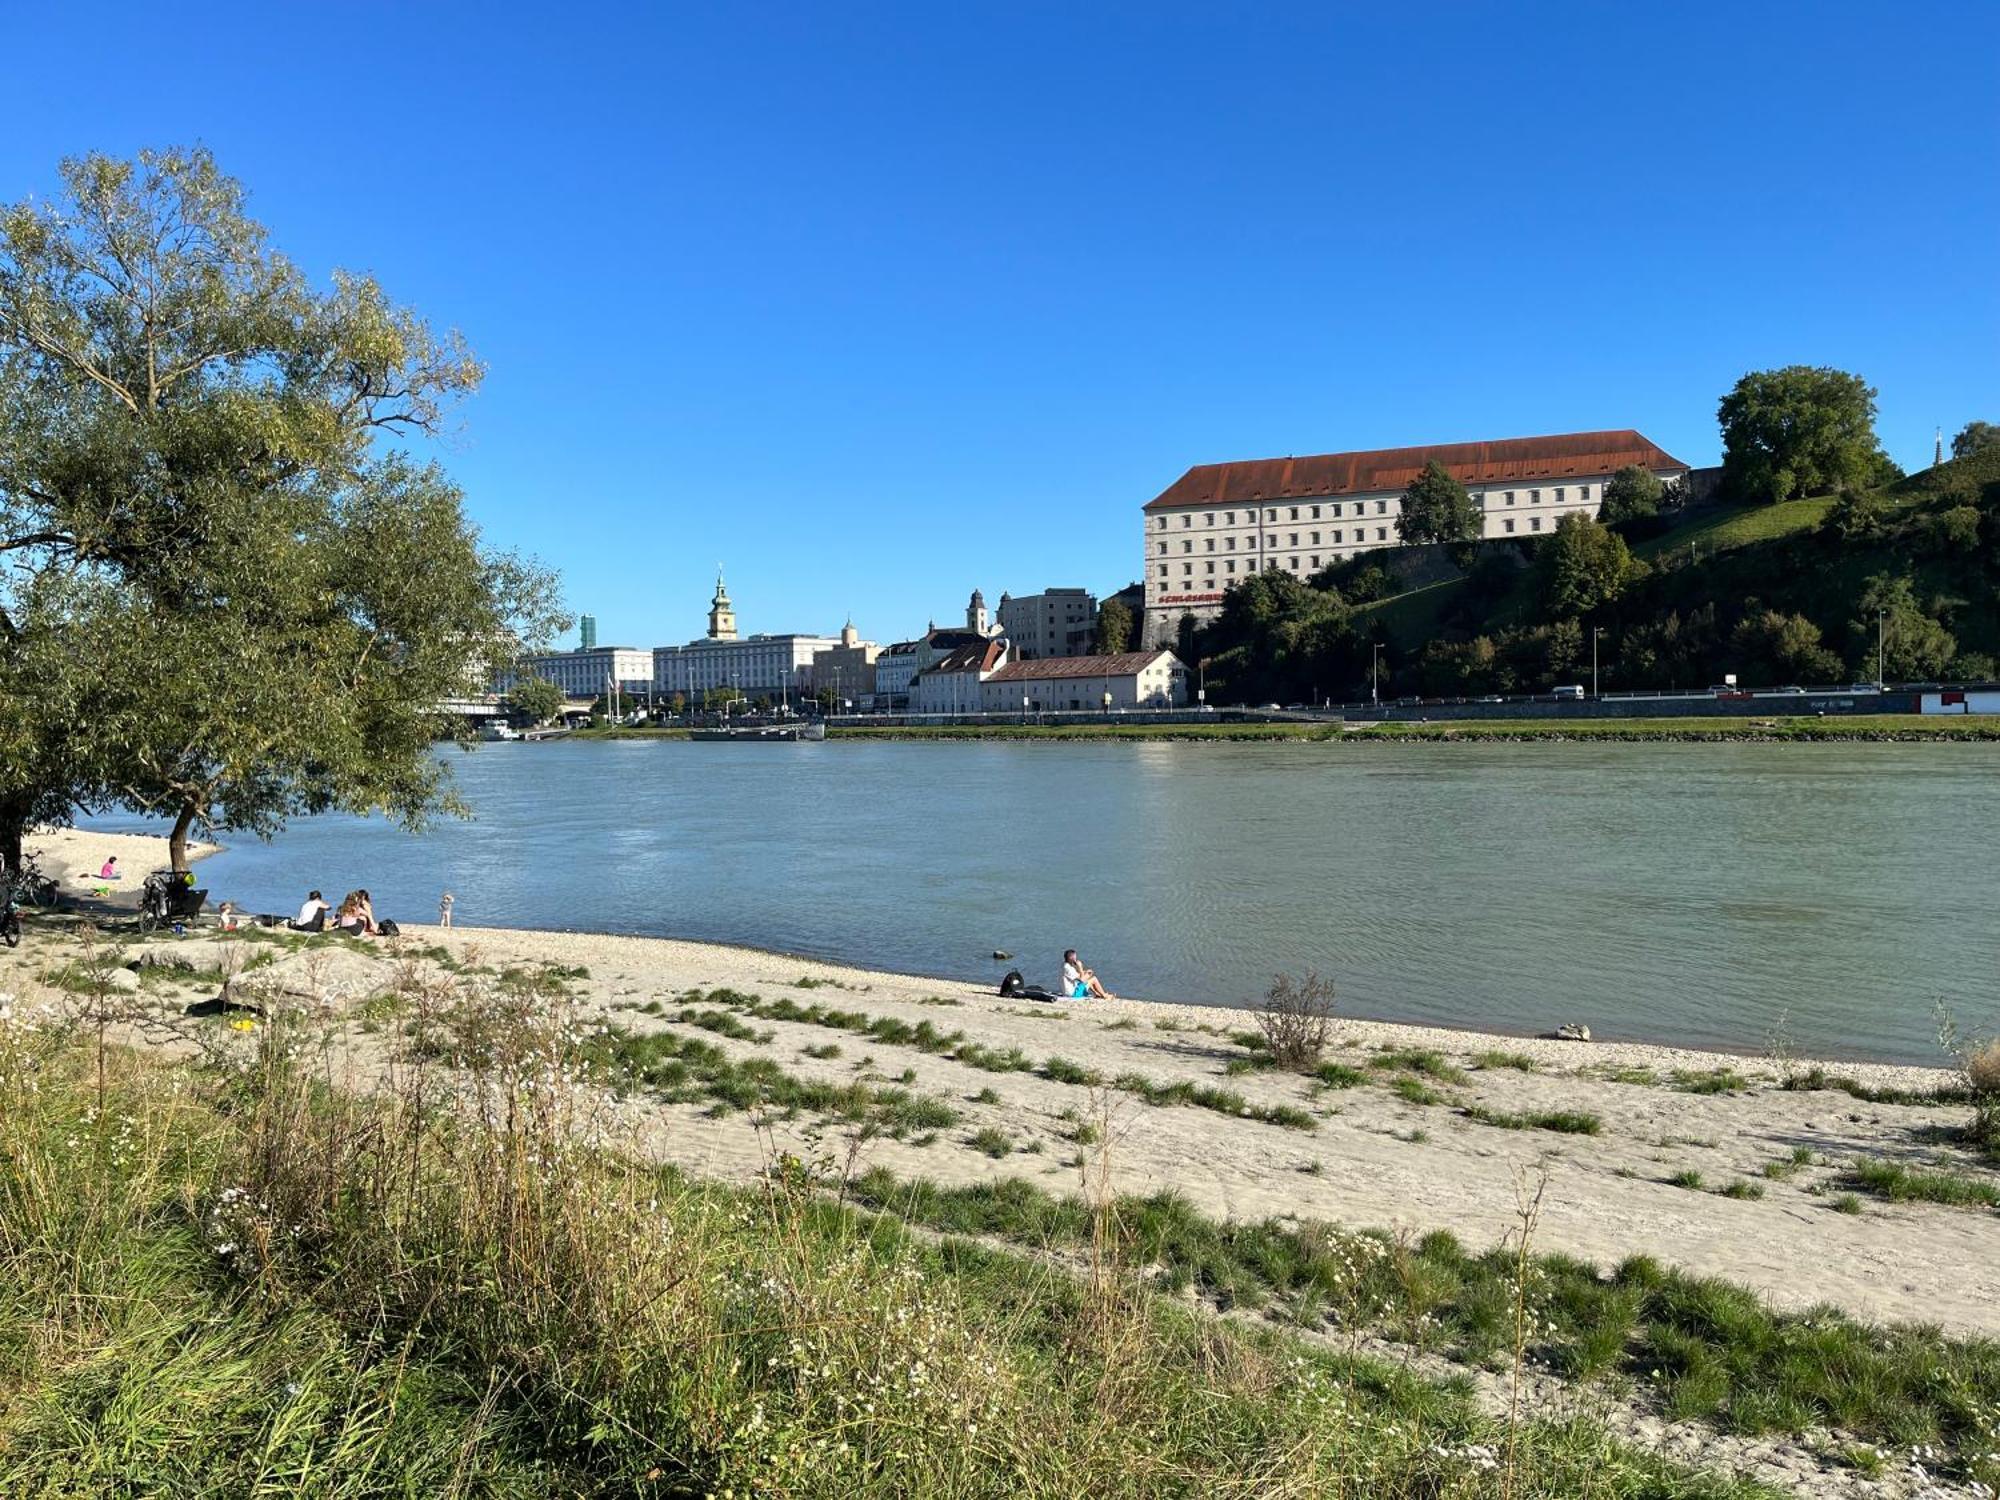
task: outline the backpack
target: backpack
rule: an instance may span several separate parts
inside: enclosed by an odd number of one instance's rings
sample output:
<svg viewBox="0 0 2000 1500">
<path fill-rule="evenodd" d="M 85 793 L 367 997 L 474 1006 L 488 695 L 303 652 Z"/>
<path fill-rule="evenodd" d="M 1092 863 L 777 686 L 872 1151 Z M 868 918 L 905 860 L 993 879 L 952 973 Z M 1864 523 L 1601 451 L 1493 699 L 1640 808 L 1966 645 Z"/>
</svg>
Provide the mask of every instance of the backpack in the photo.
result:
<svg viewBox="0 0 2000 1500">
<path fill-rule="evenodd" d="M 1002 998 L 1016 998 L 1022 995 L 1026 987 L 1022 972 L 1017 969 L 1008 971 L 1001 981 L 998 993 Z"/>
<path fill-rule="evenodd" d="M 400 937 L 400 929 L 397 923 L 390 919 L 385 919 L 377 923 L 377 931 L 379 935 L 387 937 Z"/>
</svg>

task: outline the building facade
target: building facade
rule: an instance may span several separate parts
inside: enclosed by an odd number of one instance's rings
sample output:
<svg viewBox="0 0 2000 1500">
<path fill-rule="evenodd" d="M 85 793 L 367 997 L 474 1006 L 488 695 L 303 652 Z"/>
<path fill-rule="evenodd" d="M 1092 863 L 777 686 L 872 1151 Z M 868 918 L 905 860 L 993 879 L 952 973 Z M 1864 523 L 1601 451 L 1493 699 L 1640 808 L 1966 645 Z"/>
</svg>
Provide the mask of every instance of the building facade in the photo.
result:
<svg viewBox="0 0 2000 1500">
<path fill-rule="evenodd" d="M 521 675 L 537 677 L 555 684 L 567 697 L 589 700 L 605 695 L 614 681 L 620 692 L 644 696 L 652 680 L 652 654 L 640 649 L 615 646 L 527 656 L 521 660 Z M 507 674 L 496 686 L 499 691 L 506 691 L 516 679 L 516 674 Z"/>
<path fill-rule="evenodd" d="M 838 644 L 816 654 L 811 665 L 811 684 L 814 691 L 831 690 L 842 704 L 871 702 L 876 694 L 876 664 L 884 649 L 876 643 L 861 640 L 850 618 L 843 627 Z"/>
<path fill-rule="evenodd" d="M 692 700 L 713 689 L 732 688 L 749 697 L 794 695 L 811 691 L 813 662 L 818 654 L 841 643 L 836 638 L 802 634 L 754 635 L 739 639 L 735 612 L 720 575 L 708 613 L 708 636 L 681 646 L 654 647 L 650 657 L 649 679 L 657 694 L 679 693 Z"/>
<path fill-rule="evenodd" d="M 986 677 L 1003 666 L 1009 657 L 1007 642 L 997 638 L 979 638 L 960 646 L 917 673 L 909 698 L 909 712 L 923 714 L 952 714 L 984 712 L 982 684 Z"/>
<path fill-rule="evenodd" d="M 1282 568 L 1302 577 L 1374 548 L 1400 545 L 1398 526 L 1402 494 L 1429 462 L 1436 461 L 1466 488 L 1481 513 L 1483 538 L 1530 537 L 1551 532 L 1564 514 L 1597 515 L 1607 481 L 1623 467 L 1640 466 L 1664 481 L 1684 478 L 1689 468 L 1634 430 L 1617 430 L 1476 443 L 1452 444 L 1195 466 L 1143 508 L 1146 640 L 1156 645 L 1174 638 L 1182 615 L 1213 619 L 1229 586 L 1256 572 Z"/>
<path fill-rule="evenodd" d="M 1155 650 L 1104 656 L 1065 657 L 1012 661 L 986 676 L 980 685 L 985 709 L 989 713 L 1167 709 L 1184 707 L 1187 701 L 1186 668 L 1171 651 Z"/>
<path fill-rule="evenodd" d="M 998 611 L 1000 629 L 1010 643 L 1015 660 L 1087 655 L 1094 648 L 1097 601 L 1085 588 L 1060 588 L 1018 597 L 1002 593 Z"/>
</svg>

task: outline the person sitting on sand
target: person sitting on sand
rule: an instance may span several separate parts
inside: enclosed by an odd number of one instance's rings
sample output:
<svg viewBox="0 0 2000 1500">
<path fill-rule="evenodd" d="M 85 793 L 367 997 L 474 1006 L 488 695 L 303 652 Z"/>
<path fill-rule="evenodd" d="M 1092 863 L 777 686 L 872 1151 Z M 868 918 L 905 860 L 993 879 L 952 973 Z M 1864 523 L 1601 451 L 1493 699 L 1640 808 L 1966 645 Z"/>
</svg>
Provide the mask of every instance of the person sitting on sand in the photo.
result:
<svg viewBox="0 0 2000 1500">
<path fill-rule="evenodd" d="M 120 879 L 116 856 L 108 857 L 99 871 L 99 880 L 114 881 Z"/>
<path fill-rule="evenodd" d="M 296 919 L 287 925 L 294 931 L 319 932 L 324 930 L 327 915 L 332 909 L 319 890 L 313 889 L 302 905 Z"/>
<path fill-rule="evenodd" d="M 1066 997 L 1075 999 L 1094 998 L 1106 999 L 1114 998 L 1102 985 L 1092 970 L 1085 966 L 1074 949 L 1065 950 L 1062 971 L 1062 991 Z"/>
<path fill-rule="evenodd" d="M 352 936 L 367 936 L 373 931 L 372 918 L 369 913 L 365 893 L 357 890 L 348 894 L 341 903 L 336 919 L 336 928 L 344 934 Z"/>
</svg>

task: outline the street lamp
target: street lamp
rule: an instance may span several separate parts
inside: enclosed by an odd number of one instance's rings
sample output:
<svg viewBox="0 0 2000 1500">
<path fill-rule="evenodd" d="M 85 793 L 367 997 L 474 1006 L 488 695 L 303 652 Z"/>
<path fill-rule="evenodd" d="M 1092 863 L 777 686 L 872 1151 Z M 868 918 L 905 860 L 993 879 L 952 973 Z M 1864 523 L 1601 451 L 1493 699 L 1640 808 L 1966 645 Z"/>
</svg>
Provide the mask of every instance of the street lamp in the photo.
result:
<svg viewBox="0 0 2000 1500">
<path fill-rule="evenodd" d="M 1378 681 L 1379 657 L 1381 646 L 1379 642 L 1373 642 L 1371 646 L 1371 704 L 1379 704 L 1379 692 Z"/>
<path fill-rule="evenodd" d="M 1592 626 L 1592 700 L 1599 698 L 1599 640 L 1603 632 L 1601 627 Z"/>
<path fill-rule="evenodd" d="M 1107 689 L 1102 696 L 1104 714 L 1108 717 L 1110 712 L 1113 700 L 1113 695 L 1111 691 Z"/>
<path fill-rule="evenodd" d="M 1885 649 L 1887 608 L 1882 606 L 1878 611 L 1878 669 L 1876 681 L 1877 693 L 1883 692 L 1885 685 Z"/>
</svg>

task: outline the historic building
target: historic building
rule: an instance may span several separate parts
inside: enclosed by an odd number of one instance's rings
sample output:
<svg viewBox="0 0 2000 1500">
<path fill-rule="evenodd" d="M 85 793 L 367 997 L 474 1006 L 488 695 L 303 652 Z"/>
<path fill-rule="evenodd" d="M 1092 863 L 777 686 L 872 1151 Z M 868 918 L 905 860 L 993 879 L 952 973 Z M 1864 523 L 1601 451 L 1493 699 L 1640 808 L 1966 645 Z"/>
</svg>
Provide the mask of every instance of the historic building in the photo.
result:
<svg viewBox="0 0 2000 1500">
<path fill-rule="evenodd" d="M 909 706 L 913 714 L 995 714 L 1172 709 L 1186 705 L 1186 669 L 1171 651 L 1140 651 L 1108 656 L 1082 656 L 1013 660 L 1008 641 L 994 639 L 965 645 L 918 676 Z"/>
<path fill-rule="evenodd" d="M 816 654 L 810 667 L 813 691 L 832 690 L 842 704 L 871 702 L 876 693 L 876 664 L 884 648 L 876 643 L 861 640 L 851 618 L 843 626 L 838 644 Z"/>
<path fill-rule="evenodd" d="M 1199 465 L 1143 506 L 1145 639 L 1154 645 L 1174 639 L 1182 615 L 1212 619 L 1228 586 L 1255 572 L 1282 568 L 1302 577 L 1368 550 L 1400 544 L 1397 522 L 1403 492 L 1431 460 L 1438 462 L 1467 489 L 1482 514 L 1484 538 L 1528 537 L 1552 531 L 1563 514 L 1597 514 L 1606 481 L 1621 468 L 1638 465 L 1664 481 L 1683 478 L 1688 467 L 1634 430 L 1619 430 Z"/>
<path fill-rule="evenodd" d="M 681 646 L 655 647 L 651 654 L 651 681 L 658 694 L 680 693 L 693 700 L 711 689 L 733 688 L 750 697 L 800 694 L 811 691 L 815 656 L 842 643 L 836 638 L 802 634 L 753 635 L 739 638 L 733 606 L 720 573 L 708 614 L 707 637 Z"/>
<path fill-rule="evenodd" d="M 997 614 L 1001 632 L 1008 640 L 1016 659 L 1088 655 L 1095 643 L 1097 600 L 1083 588 L 1059 588 L 1017 597 L 1002 593 Z"/>
<path fill-rule="evenodd" d="M 573 651 L 533 655 L 522 658 L 519 675 L 537 677 L 555 684 L 568 698 L 591 700 L 607 694 L 614 683 L 621 693 L 644 696 L 652 679 L 652 658 L 646 650 L 619 646 L 593 646 Z M 509 673 L 495 683 L 496 690 L 504 692 L 517 680 L 517 674 Z"/>
</svg>

